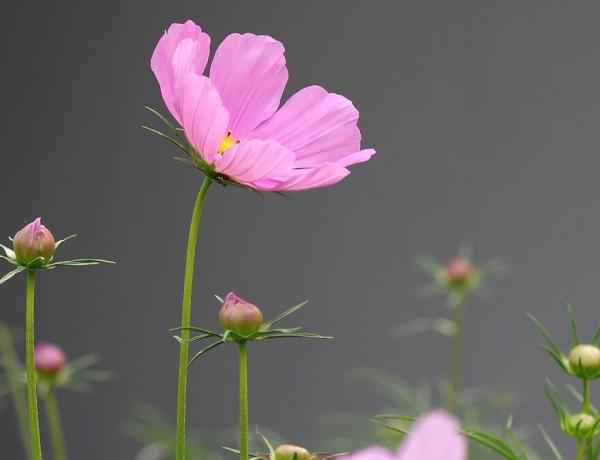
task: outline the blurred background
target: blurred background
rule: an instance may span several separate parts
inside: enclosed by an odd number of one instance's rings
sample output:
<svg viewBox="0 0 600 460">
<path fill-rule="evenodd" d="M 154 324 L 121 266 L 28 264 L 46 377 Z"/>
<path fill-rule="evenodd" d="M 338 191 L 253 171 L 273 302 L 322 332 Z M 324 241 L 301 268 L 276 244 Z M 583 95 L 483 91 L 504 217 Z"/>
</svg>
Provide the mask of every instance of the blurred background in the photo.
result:
<svg viewBox="0 0 600 460">
<path fill-rule="evenodd" d="M 193 303 L 193 324 L 215 327 L 218 304 L 213 295 L 233 290 L 259 305 L 268 317 L 307 298 L 311 303 L 290 323 L 335 336 L 336 341 L 261 343 L 251 349 L 251 424 L 279 432 L 284 439 L 318 449 L 324 438 L 323 417 L 350 412 L 365 420 L 385 407 L 385 395 L 357 375 L 360 368 L 378 369 L 411 383 L 438 379 L 445 374 L 447 339 L 434 334 L 397 337 L 394 330 L 416 318 L 445 315 L 443 298 L 422 295 L 429 278 L 415 263 L 417 256 L 430 255 L 448 261 L 463 243 L 472 246 L 476 262 L 500 258 L 508 268 L 506 275 L 489 285 L 485 296 L 468 300 L 463 379 L 469 386 L 492 386 L 521 394 L 520 403 L 511 411 L 519 425 L 543 424 L 556 440 L 564 441 L 542 389 L 545 376 L 563 382 L 556 367 L 538 346 L 542 341 L 525 314 L 531 311 L 567 346 L 567 303 L 573 303 L 585 337 L 592 334 L 598 320 L 600 197 L 598 186 L 600 131 L 600 41 L 597 2 L 437 1 L 368 2 L 114 1 L 98 2 L 13 2 L 3 8 L 0 47 L 3 63 L 0 77 L 3 201 L 0 234 L 7 237 L 40 214 L 58 238 L 76 232 L 81 236 L 60 249 L 62 257 L 103 257 L 118 260 L 118 265 L 43 273 L 38 290 L 38 338 L 61 344 L 70 357 L 97 352 L 114 377 L 91 393 L 60 395 L 71 458 L 132 460 L 141 445 L 126 434 L 126 422 L 139 404 L 148 404 L 173 419 L 178 346 L 167 331 L 178 324 L 187 226 L 200 176 L 171 159 L 175 149 L 138 127 L 156 121 L 143 108 L 148 104 L 166 113 L 148 63 L 155 43 L 169 23 L 192 18 L 212 36 L 213 48 L 231 31 L 269 34 L 285 43 L 290 77 L 286 95 L 314 82 L 350 98 L 360 110 L 365 145 L 377 148 L 377 156 L 336 187 L 279 197 L 214 187 L 208 198 L 202 229 Z M 234 437 L 222 440 L 237 421 L 236 353 L 232 347 L 220 349 L 191 367 L 189 421 L 215 450 L 223 443 L 236 444 Z M 25 279 L 17 278 L 0 289 L 0 320 L 22 329 Z M 22 458 L 9 400 L 2 399 L 0 433 L 3 458 Z M 534 432 L 533 442 L 543 453 L 543 440 Z"/>
</svg>

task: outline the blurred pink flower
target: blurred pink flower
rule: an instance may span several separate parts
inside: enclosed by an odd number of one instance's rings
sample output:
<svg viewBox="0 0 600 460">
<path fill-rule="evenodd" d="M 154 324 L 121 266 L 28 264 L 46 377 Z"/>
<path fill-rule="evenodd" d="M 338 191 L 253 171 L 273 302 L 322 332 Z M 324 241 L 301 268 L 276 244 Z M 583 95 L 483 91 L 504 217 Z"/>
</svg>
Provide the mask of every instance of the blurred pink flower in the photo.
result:
<svg viewBox="0 0 600 460">
<path fill-rule="evenodd" d="M 467 445 L 463 436 L 459 433 L 460 427 L 456 420 L 443 411 L 439 410 L 430 413 L 417 420 L 396 454 L 380 447 L 371 447 L 353 454 L 344 460 L 467 460 Z"/>
<path fill-rule="evenodd" d="M 372 149 L 361 150 L 361 134 L 357 124 L 360 115 L 352 102 L 340 95 L 330 93 L 318 86 L 309 86 L 292 95 L 283 106 L 279 107 L 288 77 L 283 45 L 271 37 L 235 33 L 227 36 L 217 49 L 210 66 L 209 77 L 203 76 L 210 52 L 210 37 L 189 19 L 185 24 L 172 24 L 157 44 L 151 60 L 151 67 L 158 81 L 164 101 L 174 118 L 182 125 L 188 140 L 204 161 L 220 173 L 237 182 L 255 189 L 269 191 L 287 191 L 307 189 L 335 184 L 349 174 L 348 166 L 366 161 L 376 152 Z"/>
<path fill-rule="evenodd" d="M 49 343 L 40 343 L 35 348 L 34 357 L 36 370 L 43 374 L 54 374 L 59 372 L 64 368 L 66 361 L 66 356 L 63 350 L 56 345 Z"/>
</svg>

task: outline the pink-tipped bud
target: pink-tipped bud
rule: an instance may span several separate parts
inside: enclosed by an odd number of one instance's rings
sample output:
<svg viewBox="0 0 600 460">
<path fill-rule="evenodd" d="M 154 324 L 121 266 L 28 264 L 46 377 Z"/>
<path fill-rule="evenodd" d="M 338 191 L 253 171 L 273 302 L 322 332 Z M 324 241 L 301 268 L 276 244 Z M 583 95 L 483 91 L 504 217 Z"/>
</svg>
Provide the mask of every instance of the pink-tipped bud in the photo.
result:
<svg viewBox="0 0 600 460">
<path fill-rule="evenodd" d="M 219 312 L 219 322 L 224 329 L 232 331 L 241 336 L 248 336 L 258 331 L 263 322 L 263 317 L 262 313 L 258 307 L 244 300 L 231 291 L 226 295 L 225 300 Z"/>
<path fill-rule="evenodd" d="M 446 266 L 445 271 L 446 278 L 449 283 L 453 285 L 459 286 L 467 284 L 472 278 L 475 273 L 475 268 L 471 262 L 467 259 L 458 257 L 454 259 Z"/>
<path fill-rule="evenodd" d="M 40 257 L 44 259 L 42 263 L 46 263 L 51 261 L 55 253 L 56 243 L 55 239 L 51 232 L 41 223 L 41 218 L 38 217 L 31 223 L 27 225 L 16 234 L 13 239 L 13 247 L 16 257 L 18 263 L 25 265 Z"/>
<path fill-rule="evenodd" d="M 275 460 L 310 460 L 314 457 L 308 450 L 302 447 L 290 444 L 282 444 L 275 449 Z"/>
<path fill-rule="evenodd" d="M 49 343 L 40 343 L 35 348 L 34 357 L 36 370 L 41 374 L 52 375 L 59 373 L 64 367 L 66 363 L 66 356 L 63 350 L 56 345 Z"/>
</svg>

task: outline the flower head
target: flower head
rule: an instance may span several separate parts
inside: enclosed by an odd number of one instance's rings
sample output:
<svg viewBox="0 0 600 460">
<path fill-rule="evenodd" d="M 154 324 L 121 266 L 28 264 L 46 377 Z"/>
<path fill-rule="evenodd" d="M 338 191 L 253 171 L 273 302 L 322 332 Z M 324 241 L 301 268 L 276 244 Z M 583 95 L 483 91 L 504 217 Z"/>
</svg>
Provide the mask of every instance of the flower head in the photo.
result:
<svg viewBox="0 0 600 460">
<path fill-rule="evenodd" d="M 47 343 L 40 343 L 35 348 L 34 357 L 36 370 L 40 373 L 46 375 L 54 375 L 60 372 L 64 367 L 66 363 L 66 356 L 63 350 L 55 344 Z"/>
<path fill-rule="evenodd" d="M 372 149 L 361 150 L 361 134 L 357 125 L 359 114 L 350 100 L 317 86 L 306 87 L 293 95 L 280 107 L 281 100 L 288 78 L 283 44 L 270 37 L 251 34 L 230 34 L 217 48 L 207 76 L 203 76 L 210 50 L 210 37 L 198 26 L 189 20 L 183 24 L 172 24 L 157 44 L 151 60 L 151 67 L 158 81 L 164 101 L 172 115 L 182 126 L 196 161 L 202 164 L 202 170 L 254 189 L 266 191 L 292 191 L 327 186 L 337 183 L 349 174 L 348 166 L 366 161 L 376 152 Z"/>
<path fill-rule="evenodd" d="M 398 452 L 394 454 L 386 449 L 379 447 L 372 447 L 356 453 L 348 457 L 347 460 L 467 460 L 467 443 L 459 431 L 459 424 L 453 417 L 442 411 L 433 411 L 419 419 L 415 424 L 401 446 Z"/>
<path fill-rule="evenodd" d="M 569 352 L 569 363 L 574 373 L 581 378 L 589 378 L 600 373 L 600 349 L 596 345 L 584 344 L 578 344 Z"/>
<path fill-rule="evenodd" d="M 226 296 L 219 312 L 219 320 L 222 327 L 227 330 L 230 330 L 241 336 L 248 336 L 258 331 L 263 323 L 263 314 L 257 306 L 246 301 L 231 291 Z"/>
<path fill-rule="evenodd" d="M 56 248 L 56 242 L 54 237 L 50 231 L 43 225 L 40 216 L 16 233 L 13 239 L 13 248 L 18 264 L 27 265 L 33 262 L 37 259 L 40 259 L 40 265 L 50 262 L 54 256 Z"/>
</svg>

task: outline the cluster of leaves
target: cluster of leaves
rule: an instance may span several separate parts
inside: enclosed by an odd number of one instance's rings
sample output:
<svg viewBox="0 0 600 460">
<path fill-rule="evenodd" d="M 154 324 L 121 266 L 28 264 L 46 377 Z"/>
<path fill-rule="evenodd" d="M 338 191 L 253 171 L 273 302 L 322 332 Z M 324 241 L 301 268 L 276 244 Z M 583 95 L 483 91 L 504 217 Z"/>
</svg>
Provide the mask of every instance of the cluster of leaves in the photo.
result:
<svg viewBox="0 0 600 460">
<path fill-rule="evenodd" d="M 389 414 L 406 414 L 410 417 L 415 418 L 441 405 L 444 400 L 447 386 L 446 381 L 433 385 L 425 381 L 419 382 L 414 386 L 381 371 L 364 369 L 358 372 L 358 376 L 373 385 L 379 394 L 383 395 L 386 402 L 382 412 Z M 473 432 L 491 433 L 499 437 L 504 434 L 505 428 L 497 419 L 497 413 L 508 413 L 518 401 L 516 396 L 509 392 L 479 388 L 470 388 L 460 391 L 457 410 L 458 416 L 465 425 L 471 427 Z M 344 433 L 323 440 L 324 446 L 334 449 L 356 449 L 375 443 L 394 449 L 399 445 L 403 437 L 403 432 L 389 429 L 384 424 L 365 421 L 353 414 L 340 414 L 333 416 L 327 416 L 323 423 L 328 433 Z M 497 458 L 494 452 L 482 446 L 473 443 L 470 452 L 470 460 L 493 460 Z M 528 439 L 532 431 L 522 427 L 514 430 L 519 439 Z M 538 458 L 525 441 L 518 441 L 531 460 Z"/>
<path fill-rule="evenodd" d="M 261 325 L 258 331 L 246 336 L 242 336 L 231 330 L 227 330 L 221 333 L 198 327 L 182 328 L 181 327 L 172 329 L 171 332 L 176 332 L 184 330 L 188 330 L 201 333 L 186 340 L 179 336 L 173 336 L 180 343 L 185 340 L 189 343 L 199 342 L 208 339 L 217 339 L 195 354 L 190 361 L 190 365 L 197 359 L 208 352 L 226 343 L 231 342 L 237 343 L 251 341 L 260 341 L 276 339 L 293 338 L 330 339 L 334 338 L 304 331 L 302 327 L 286 328 L 280 328 L 274 327 L 280 322 L 306 305 L 309 302 L 305 301 L 290 308 L 282 313 L 272 320 Z M 220 303 L 223 304 L 223 299 L 218 296 L 215 296 Z"/>
</svg>

